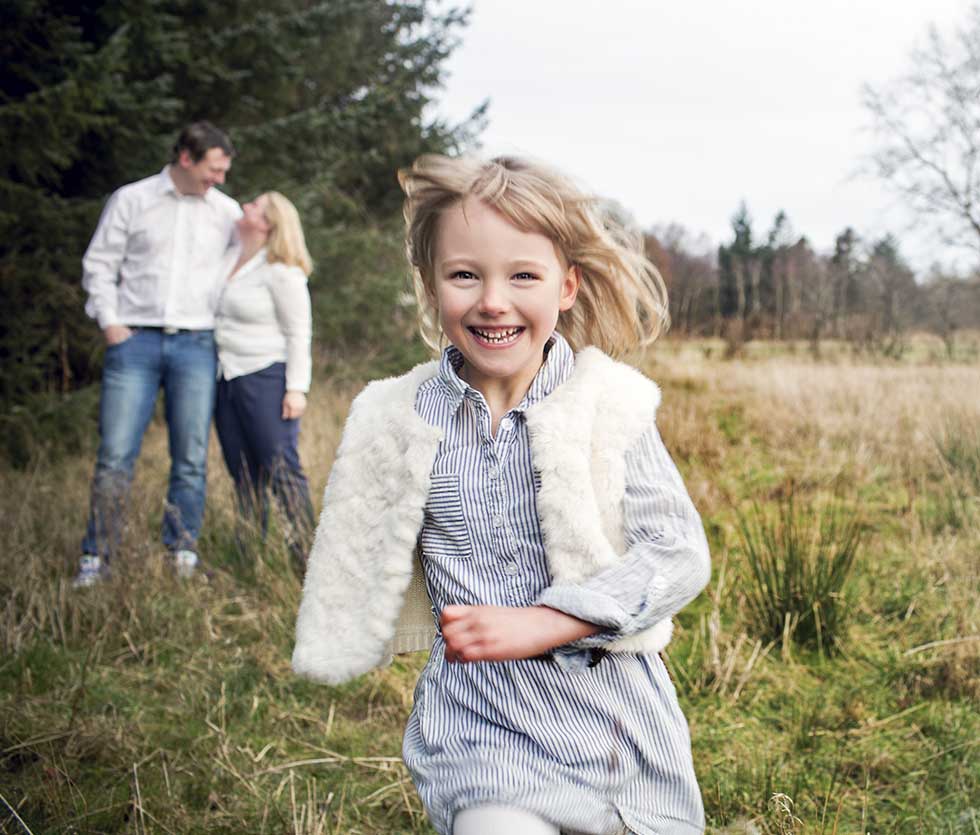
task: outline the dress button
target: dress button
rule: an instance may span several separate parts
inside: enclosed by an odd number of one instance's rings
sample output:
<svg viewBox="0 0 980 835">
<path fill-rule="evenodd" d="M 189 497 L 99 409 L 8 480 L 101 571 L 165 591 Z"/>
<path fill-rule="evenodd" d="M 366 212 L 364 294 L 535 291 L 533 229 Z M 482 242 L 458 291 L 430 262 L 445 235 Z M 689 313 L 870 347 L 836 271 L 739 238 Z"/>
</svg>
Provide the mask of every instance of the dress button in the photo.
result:
<svg viewBox="0 0 980 835">
<path fill-rule="evenodd" d="M 519 571 L 519 566 L 517 562 L 513 561 L 507 562 L 504 566 L 504 571 L 507 575 L 512 576 L 516 575 Z"/>
<path fill-rule="evenodd" d="M 493 526 L 498 528 L 503 525 L 503 519 L 502 515 L 498 514 L 494 514 L 492 518 L 492 522 Z"/>
<path fill-rule="evenodd" d="M 488 477 L 491 479 L 496 479 L 499 474 L 497 467 L 491 466 L 488 471 Z"/>
<path fill-rule="evenodd" d="M 503 431 L 507 431 L 511 428 L 512 422 L 510 418 L 506 417 L 500 420 L 499 429 Z"/>
</svg>

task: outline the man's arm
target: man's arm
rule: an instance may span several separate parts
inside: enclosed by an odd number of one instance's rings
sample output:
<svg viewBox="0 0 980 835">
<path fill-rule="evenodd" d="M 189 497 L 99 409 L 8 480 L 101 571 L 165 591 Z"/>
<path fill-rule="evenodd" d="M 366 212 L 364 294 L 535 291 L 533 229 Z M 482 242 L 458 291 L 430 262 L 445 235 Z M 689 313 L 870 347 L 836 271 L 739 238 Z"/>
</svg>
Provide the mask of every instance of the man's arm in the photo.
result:
<svg viewBox="0 0 980 835">
<path fill-rule="evenodd" d="M 127 203 L 117 190 L 109 199 L 102 213 L 96 230 L 83 258 L 83 287 L 88 294 L 85 310 L 90 317 L 95 319 L 106 334 L 107 341 L 111 344 L 121 340 L 118 330 L 124 325 L 118 320 L 117 305 L 119 270 L 125 254 L 129 222 Z"/>
</svg>

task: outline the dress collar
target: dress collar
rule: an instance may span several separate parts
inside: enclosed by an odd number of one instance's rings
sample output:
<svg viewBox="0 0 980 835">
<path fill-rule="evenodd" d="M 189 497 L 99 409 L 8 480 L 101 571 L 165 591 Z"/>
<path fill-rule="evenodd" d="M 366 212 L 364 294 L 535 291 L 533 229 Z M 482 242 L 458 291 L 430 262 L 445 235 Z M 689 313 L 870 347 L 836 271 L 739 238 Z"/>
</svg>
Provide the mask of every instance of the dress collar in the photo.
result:
<svg viewBox="0 0 980 835">
<path fill-rule="evenodd" d="M 231 270 L 237 262 L 239 256 L 241 252 L 241 245 L 230 247 L 227 258 L 229 279 L 233 281 L 238 280 L 266 263 L 267 259 L 267 248 L 263 247 L 259 250 L 233 274 L 229 274 Z"/>
</svg>

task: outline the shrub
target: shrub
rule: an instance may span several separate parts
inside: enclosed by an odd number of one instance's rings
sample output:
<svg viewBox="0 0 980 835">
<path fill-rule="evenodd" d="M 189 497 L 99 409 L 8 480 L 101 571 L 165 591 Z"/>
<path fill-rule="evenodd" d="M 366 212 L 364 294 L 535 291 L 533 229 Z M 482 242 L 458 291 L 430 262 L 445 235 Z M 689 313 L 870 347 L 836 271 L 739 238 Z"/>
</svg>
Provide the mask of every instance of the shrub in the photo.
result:
<svg viewBox="0 0 980 835">
<path fill-rule="evenodd" d="M 754 504 L 750 513 L 738 512 L 738 528 L 751 576 L 744 590 L 750 626 L 762 640 L 782 643 L 791 640 L 800 645 L 831 653 L 843 642 L 847 609 L 845 588 L 864 537 L 865 527 L 858 513 L 838 498 L 820 503 L 798 504 L 791 488 L 778 502 L 775 510 L 768 510 Z"/>
<path fill-rule="evenodd" d="M 42 460 L 48 465 L 65 456 L 93 452 L 98 439 L 97 433 L 100 386 L 92 385 L 67 394 L 51 393 L 39 393 L 28 396 L 24 403 L 0 410 L 0 460 L 18 469 L 24 469 Z"/>
</svg>

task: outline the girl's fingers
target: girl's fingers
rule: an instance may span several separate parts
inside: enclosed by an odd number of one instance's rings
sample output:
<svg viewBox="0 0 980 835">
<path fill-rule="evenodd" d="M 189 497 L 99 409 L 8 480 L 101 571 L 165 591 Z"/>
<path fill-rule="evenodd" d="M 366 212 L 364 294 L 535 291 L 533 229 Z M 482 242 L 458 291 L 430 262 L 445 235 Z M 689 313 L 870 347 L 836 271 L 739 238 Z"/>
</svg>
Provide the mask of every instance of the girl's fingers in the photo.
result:
<svg viewBox="0 0 980 835">
<path fill-rule="evenodd" d="M 479 641 L 470 641 L 463 645 L 459 645 L 451 649 L 447 643 L 446 656 L 446 660 L 450 662 L 462 663 L 483 660 L 485 654 L 482 645 Z"/>
<path fill-rule="evenodd" d="M 441 612 L 441 621 L 445 623 L 458 620 L 464 617 L 468 612 L 471 607 L 458 605 L 451 605 L 443 608 Z"/>
<path fill-rule="evenodd" d="M 449 624 L 444 626 L 442 631 L 444 642 L 455 651 L 468 644 L 473 642 L 477 637 L 471 632 L 473 631 L 460 624 Z"/>
<path fill-rule="evenodd" d="M 475 660 L 479 653 L 482 640 L 478 632 L 465 623 L 456 622 L 443 625 L 443 637 L 445 644 L 445 656 L 448 661 L 466 661 Z"/>
</svg>

